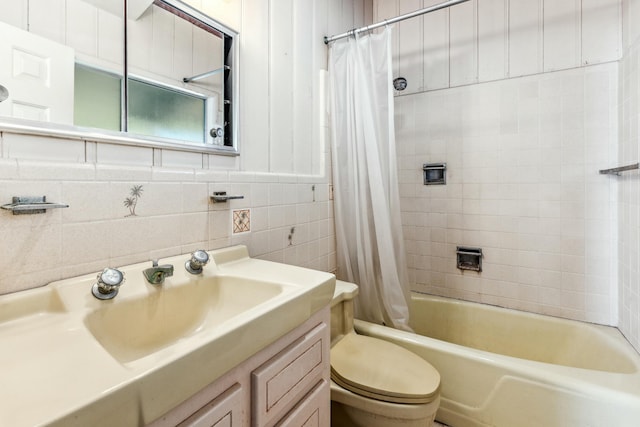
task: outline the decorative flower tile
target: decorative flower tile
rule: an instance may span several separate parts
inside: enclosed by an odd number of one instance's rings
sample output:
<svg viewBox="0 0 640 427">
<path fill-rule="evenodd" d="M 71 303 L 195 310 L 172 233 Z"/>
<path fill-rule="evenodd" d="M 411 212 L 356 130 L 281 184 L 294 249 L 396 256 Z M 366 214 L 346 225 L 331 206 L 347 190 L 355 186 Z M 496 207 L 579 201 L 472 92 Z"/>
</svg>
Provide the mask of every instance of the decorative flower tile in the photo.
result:
<svg viewBox="0 0 640 427">
<path fill-rule="evenodd" d="M 233 234 L 248 232 L 250 231 L 250 209 L 242 209 L 238 210 L 233 210 Z"/>
</svg>

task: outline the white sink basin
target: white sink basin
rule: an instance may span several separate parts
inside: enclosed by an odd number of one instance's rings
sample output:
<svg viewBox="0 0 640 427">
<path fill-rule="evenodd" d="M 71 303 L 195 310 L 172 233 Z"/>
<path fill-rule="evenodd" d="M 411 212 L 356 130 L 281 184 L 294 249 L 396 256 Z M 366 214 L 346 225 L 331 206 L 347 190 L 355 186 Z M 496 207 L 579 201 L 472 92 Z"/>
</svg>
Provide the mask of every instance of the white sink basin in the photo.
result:
<svg viewBox="0 0 640 427">
<path fill-rule="evenodd" d="M 0 297 L 0 341 L 3 349 L 0 353 L 0 424 L 15 427 L 39 425 L 64 426 L 135 426 L 151 422 L 308 319 L 312 314 L 330 303 L 335 285 L 335 277 L 328 273 L 249 258 L 245 247 L 239 246 L 210 252 L 211 261 L 198 276 L 187 273 L 183 265 L 190 255 L 182 255 L 161 260 L 162 264 L 174 264 L 174 274 L 161 285 L 150 285 L 141 272 L 151 266 L 150 262 L 121 267 L 126 279 L 115 299 L 99 300 L 90 293 L 98 272 L 53 283 L 43 287 Z"/>
<path fill-rule="evenodd" d="M 155 352 L 187 337 L 221 327 L 224 322 L 274 298 L 282 293 L 286 286 L 268 282 L 225 276 L 215 276 L 202 279 L 198 278 L 179 286 L 158 286 L 153 292 L 131 298 L 116 298 L 103 304 L 85 317 L 85 325 L 102 346 L 114 357 L 121 362 L 130 362 Z"/>
</svg>

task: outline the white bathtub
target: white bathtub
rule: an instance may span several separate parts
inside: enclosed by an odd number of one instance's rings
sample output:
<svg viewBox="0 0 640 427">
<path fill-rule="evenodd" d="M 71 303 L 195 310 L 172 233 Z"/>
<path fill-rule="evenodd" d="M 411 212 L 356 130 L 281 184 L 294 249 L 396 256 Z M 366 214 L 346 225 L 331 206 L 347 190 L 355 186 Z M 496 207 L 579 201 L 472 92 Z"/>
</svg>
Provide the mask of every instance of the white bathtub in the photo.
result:
<svg viewBox="0 0 640 427">
<path fill-rule="evenodd" d="M 640 427 L 640 357 L 617 329 L 484 305 L 414 293 L 410 310 L 411 323 L 416 335 L 357 320 L 355 329 L 360 333 L 391 341 L 411 350 L 432 364 L 441 373 L 441 404 L 437 419 L 453 427 L 480 426 L 521 427 Z"/>
</svg>

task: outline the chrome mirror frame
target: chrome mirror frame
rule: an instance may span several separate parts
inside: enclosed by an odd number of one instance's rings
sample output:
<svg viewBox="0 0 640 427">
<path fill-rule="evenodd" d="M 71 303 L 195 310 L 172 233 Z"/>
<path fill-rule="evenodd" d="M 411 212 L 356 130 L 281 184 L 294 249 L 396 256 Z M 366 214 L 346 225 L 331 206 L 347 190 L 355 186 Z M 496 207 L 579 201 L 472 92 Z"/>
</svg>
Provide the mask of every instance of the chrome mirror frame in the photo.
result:
<svg viewBox="0 0 640 427">
<path fill-rule="evenodd" d="M 239 156 L 238 129 L 239 106 L 237 101 L 239 97 L 239 72 L 238 68 L 239 48 L 238 32 L 222 24 L 194 8 L 178 0 L 154 0 L 153 4 L 163 8 L 192 22 L 196 21 L 215 30 L 223 35 L 225 56 L 224 63 L 228 77 L 225 81 L 223 94 L 224 98 L 225 143 L 230 145 L 214 145 L 203 143 L 196 143 L 134 134 L 130 134 L 125 131 L 120 132 L 55 123 L 35 121 L 10 117 L 0 117 L 0 132 L 4 131 L 12 133 L 54 137 L 124 145 L 158 148 L 169 148 L 174 150 L 231 156 Z M 124 19 L 125 69 L 125 76 L 130 75 L 127 66 L 127 19 Z M 126 15 L 127 1 L 123 0 L 124 10 Z"/>
</svg>

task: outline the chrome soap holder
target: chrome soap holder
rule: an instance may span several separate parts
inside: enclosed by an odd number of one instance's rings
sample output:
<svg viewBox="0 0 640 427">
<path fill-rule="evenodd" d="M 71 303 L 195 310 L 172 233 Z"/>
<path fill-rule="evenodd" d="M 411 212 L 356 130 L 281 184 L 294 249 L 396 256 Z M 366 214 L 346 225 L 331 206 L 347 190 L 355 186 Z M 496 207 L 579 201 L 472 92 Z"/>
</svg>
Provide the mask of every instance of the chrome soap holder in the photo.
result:
<svg viewBox="0 0 640 427">
<path fill-rule="evenodd" d="M 45 213 L 48 209 L 63 208 L 68 208 L 69 204 L 46 202 L 46 196 L 14 196 L 12 199 L 13 203 L 0 206 L 0 208 L 7 210 L 12 211 L 14 215 L 33 214 L 40 214 Z"/>
<path fill-rule="evenodd" d="M 211 195 L 211 200 L 215 203 L 226 203 L 228 199 L 229 200 L 236 199 L 242 199 L 245 197 L 241 195 L 227 195 L 226 191 L 221 191 L 219 192 L 214 192 L 212 196 Z"/>
</svg>

